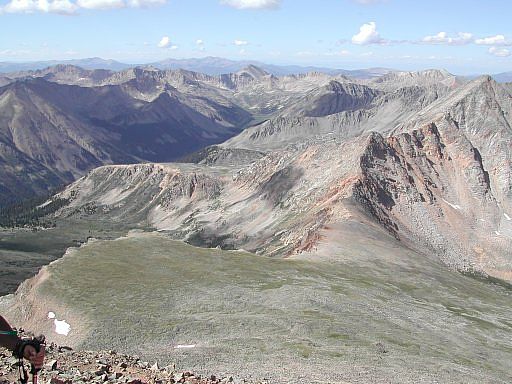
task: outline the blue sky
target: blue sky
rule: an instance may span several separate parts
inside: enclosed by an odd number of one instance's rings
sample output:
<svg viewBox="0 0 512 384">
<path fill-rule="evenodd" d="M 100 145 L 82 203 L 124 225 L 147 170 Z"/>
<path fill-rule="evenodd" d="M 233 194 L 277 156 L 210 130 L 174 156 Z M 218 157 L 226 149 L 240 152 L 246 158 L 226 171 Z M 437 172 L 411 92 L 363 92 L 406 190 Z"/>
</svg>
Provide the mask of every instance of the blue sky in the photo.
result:
<svg viewBox="0 0 512 384">
<path fill-rule="evenodd" d="M 170 57 L 179 58 L 218 56 L 233 59 L 258 60 L 270 63 L 326 66 L 351 69 L 381 66 L 402 69 L 445 68 L 457 74 L 492 73 L 512 70 L 512 1 L 508 0 L 297 0 L 0 0 L 0 61 L 18 61 L 83 58 L 97 56 L 132 63 L 145 63 Z"/>
</svg>

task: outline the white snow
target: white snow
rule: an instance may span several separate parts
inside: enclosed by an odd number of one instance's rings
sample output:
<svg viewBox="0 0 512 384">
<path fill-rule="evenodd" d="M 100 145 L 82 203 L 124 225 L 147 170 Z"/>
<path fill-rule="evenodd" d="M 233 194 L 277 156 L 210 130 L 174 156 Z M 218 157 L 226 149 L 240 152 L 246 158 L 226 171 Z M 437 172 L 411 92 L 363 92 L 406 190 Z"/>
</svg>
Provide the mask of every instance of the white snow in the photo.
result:
<svg viewBox="0 0 512 384">
<path fill-rule="evenodd" d="M 508 214 L 504 213 L 504 215 L 507 221 L 508 219 L 508 221 L 512 220 L 512 219 Z"/>
<path fill-rule="evenodd" d="M 55 327 L 55 332 L 58 334 L 66 336 L 69 334 L 71 327 L 69 323 L 68 323 L 64 320 L 57 320 L 56 315 L 53 311 L 49 311 L 47 315 L 48 319 L 53 319 L 53 320 Z"/>
<path fill-rule="evenodd" d="M 444 199 L 442 199 L 445 203 L 449 205 L 453 208 L 457 210 L 461 210 L 461 207 L 459 205 L 453 204 Z"/>
<path fill-rule="evenodd" d="M 499 236 L 502 234 L 498 231 L 495 231 L 495 234 Z"/>
<path fill-rule="evenodd" d="M 69 334 L 70 330 L 71 327 L 69 323 L 68 323 L 64 320 L 60 320 L 54 319 L 55 331 L 58 334 L 66 336 Z"/>
<path fill-rule="evenodd" d="M 53 201 L 51 200 L 49 200 L 44 203 L 36 207 L 39 208 L 43 208 L 48 205 Z"/>
<path fill-rule="evenodd" d="M 196 345 L 194 344 L 182 345 L 181 344 L 174 346 L 175 349 L 192 348 L 196 347 Z"/>
</svg>

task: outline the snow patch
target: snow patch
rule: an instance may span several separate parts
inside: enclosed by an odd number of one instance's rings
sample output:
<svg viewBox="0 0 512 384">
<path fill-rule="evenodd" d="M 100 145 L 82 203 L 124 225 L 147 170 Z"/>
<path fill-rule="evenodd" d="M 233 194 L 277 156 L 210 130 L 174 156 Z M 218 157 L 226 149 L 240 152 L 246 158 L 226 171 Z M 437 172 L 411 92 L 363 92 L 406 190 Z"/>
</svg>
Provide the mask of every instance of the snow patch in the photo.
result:
<svg viewBox="0 0 512 384">
<path fill-rule="evenodd" d="M 504 217 L 507 218 L 505 219 L 509 221 L 512 220 L 512 219 L 508 214 L 504 213 Z"/>
<path fill-rule="evenodd" d="M 64 320 L 57 320 L 56 315 L 53 311 L 49 311 L 47 315 L 48 319 L 52 319 L 55 327 L 55 332 L 58 334 L 66 336 L 69 334 L 71 327 L 69 323 L 68 323 Z"/>
<path fill-rule="evenodd" d="M 40 209 L 45 207 L 51 203 L 52 201 L 53 200 L 49 200 L 44 203 L 36 207 Z"/>
<path fill-rule="evenodd" d="M 70 330 L 71 327 L 69 323 L 68 323 L 64 320 L 60 320 L 54 319 L 55 331 L 58 334 L 66 336 L 69 334 Z"/>
<path fill-rule="evenodd" d="M 178 349 L 191 348 L 195 348 L 196 346 L 196 344 L 192 344 L 184 345 L 179 344 L 179 345 L 174 346 L 174 349 Z"/>
<path fill-rule="evenodd" d="M 495 231 L 495 234 L 499 236 L 502 234 L 498 231 Z"/>
<path fill-rule="evenodd" d="M 442 199 L 444 202 L 453 208 L 457 210 L 461 210 L 461 207 L 459 205 L 453 204 L 444 199 Z"/>
</svg>

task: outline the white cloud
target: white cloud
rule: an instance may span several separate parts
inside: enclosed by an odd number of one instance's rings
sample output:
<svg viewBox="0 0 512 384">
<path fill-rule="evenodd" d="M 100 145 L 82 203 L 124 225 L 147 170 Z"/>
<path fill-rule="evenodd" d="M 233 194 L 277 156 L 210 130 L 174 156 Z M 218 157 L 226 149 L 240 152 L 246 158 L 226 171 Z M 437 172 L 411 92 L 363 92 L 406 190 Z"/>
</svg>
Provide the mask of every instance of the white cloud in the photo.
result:
<svg viewBox="0 0 512 384">
<path fill-rule="evenodd" d="M 239 9 L 275 9 L 279 7 L 281 3 L 281 0 L 221 0 L 221 4 L 225 5 Z"/>
<path fill-rule="evenodd" d="M 52 1 L 44 0 L 12 0 L 4 6 L 0 8 L 0 13 L 32 13 L 36 12 L 64 14 L 71 14 L 75 12 L 77 8 L 77 6 L 68 0 L 56 0 Z"/>
<path fill-rule="evenodd" d="M 512 45 L 512 42 L 507 40 L 504 35 L 499 34 L 501 35 L 497 35 L 478 39 L 475 40 L 475 43 L 479 45 L 495 45 L 493 46 L 499 45 L 503 45 L 501 46 L 508 45 Z"/>
<path fill-rule="evenodd" d="M 314 52 L 308 51 L 299 51 L 295 53 L 296 56 L 303 57 L 315 56 L 316 54 Z"/>
<path fill-rule="evenodd" d="M 380 3 L 385 1 L 383 0 L 356 0 L 354 1 L 360 4 L 367 5 L 368 5 Z"/>
<path fill-rule="evenodd" d="M 6 49 L 0 51 L 0 55 L 7 56 L 21 56 L 31 54 L 32 52 L 28 50 L 16 50 Z"/>
<path fill-rule="evenodd" d="M 336 51 L 328 52 L 323 55 L 327 56 L 347 56 L 351 55 L 351 52 L 347 50 L 339 50 L 341 51 Z"/>
<path fill-rule="evenodd" d="M 352 43 L 360 45 L 375 44 L 386 44 L 387 42 L 386 40 L 382 39 L 376 29 L 376 22 L 370 22 L 362 25 L 358 34 L 354 35 L 352 38 Z"/>
<path fill-rule="evenodd" d="M 77 9 L 77 6 L 69 1 L 70 0 L 55 0 L 52 2 L 48 3 L 49 5 L 49 12 L 61 14 L 70 14 L 74 13 Z"/>
<path fill-rule="evenodd" d="M 160 48 L 164 48 L 168 47 L 171 43 L 170 38 L 168 36 L 163 36 L 158 44 L 159 49 Z"/>
<path fill-rule="evenodd" d="M 233 44 L 237 46 L 243 46 L 248 45 L 248 41 L 242 40 L 240 40 L 236 39 L 238 40 L 234 40 Z"/>
<path fill-rule="evenodd" d="M 425 36 L 422 40 L 423 43 L 430 44 L 436 44 L 459 45 L 463 45 L 468 44 L 473 42 L 473 34 L 466 32 L 460 32 L 454 37 L 448 36 L 447 32 L 439 32 L 438 34 L 429 36 Z"/>
<path fill-rule="evenodd" d="M 148 8 L 156 6 L 158 6 L 166 4 L 166 0 L 128 0 L 128 6 L 129 6 L 133 8 Z"/>
<path fill-rule="evenodd" d="M 67 15 L 76 13 L 79 9 L 98 10 L 105 10 L 118 9 L 127 7 L 138 8 L 145 8 L 165 4 L 167 0 L 77 0 L 75 4 L 69 0 L 10 0 L 7 4 L 0 8 L 0 14 L 5 13 L 51 13 Z"/>
<path fill-rule="evenodd" d="M 200 39 L 198 39 L 197 41 L 196 39 L 196 44 L 199 45 L 203 45 L 204 43 L 204 41 Z"/>
<path fill-rule="evenodd" d="M 179 48 L 177 45 L 173 45 L 169 48 L 172 50 L 175 50 Z"/>
<path fill-rule="evenodd" d="M 499 57 L 507 57 L 511 55 L 511 51 L 505 48 L 491 47 L 490 47 L 488 51 L 490 54 Z"/>
<path fill-rule="evenodd" d="M 123 0 L 78 0 L 76 4 L 80 7 L 85 9 L 98 10 L 106 10 L 124 8 L 126 5 Z"/>
</svg>

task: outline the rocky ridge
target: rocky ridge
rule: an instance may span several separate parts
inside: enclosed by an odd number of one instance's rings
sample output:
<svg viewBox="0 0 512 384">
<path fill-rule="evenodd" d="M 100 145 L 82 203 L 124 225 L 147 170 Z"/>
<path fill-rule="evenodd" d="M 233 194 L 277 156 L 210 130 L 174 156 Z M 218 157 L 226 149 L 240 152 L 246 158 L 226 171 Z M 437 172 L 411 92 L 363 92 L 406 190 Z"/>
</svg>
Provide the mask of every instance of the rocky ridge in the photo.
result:
<svg viewBox="0 0 512 384">
<path fill-rule="evenodd" d="M 76 351 L 69 347 L 57 345 L 53 343 L 46 348 L 46 356 L 45 365 L 38 375 L 40 382 L 51 384 L 89 383 L 94 384 L 102 383 L 151 384 L 173 384 L 177 383 L 192 384 L 218 384 L 243 382 L 248 383 L 264 383 L 265 381 L 236 380 L 232 377 L 218 377 L 213 374 L 205 376 L 197 375 L 189 371 L 179 371 L 172 365 L 161 368 L 156 362 L 152 364 L 142 360 L 138 357 L 119 353 L 113 350 L 105 351 Z M 19 382 L 17 359 L 13 358 L 11 352 L 2 348 L 0 352 L 0 384 L 13 384 Z"/>
</svg>

